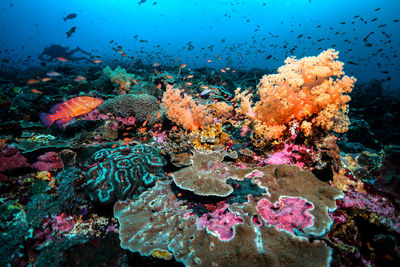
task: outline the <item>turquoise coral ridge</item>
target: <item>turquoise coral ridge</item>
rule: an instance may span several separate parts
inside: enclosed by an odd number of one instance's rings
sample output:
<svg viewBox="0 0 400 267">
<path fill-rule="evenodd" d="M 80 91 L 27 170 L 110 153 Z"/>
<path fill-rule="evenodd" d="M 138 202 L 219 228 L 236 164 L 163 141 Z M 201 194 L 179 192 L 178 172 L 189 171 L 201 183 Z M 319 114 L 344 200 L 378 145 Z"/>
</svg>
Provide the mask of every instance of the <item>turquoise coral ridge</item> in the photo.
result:
<svg viewBox="0 0 400 267">
<path fill-rule="evenodd" d="M 102 149 L 93 154 L 91 158 L 92 167 L 86 173 L 86 187 L 91 200 L 106 203 L 110 203 L 119 200 L 125 200 L 132 197 L 136 194 L 141 192 L 147 187 L 153 186 L 156 180 L 164 179 L 166 175 L 162 168 L 166 165 L 166 160 L 160 155 L 156 149 L 146 145 L 135 145 L 131 147 L 129 146 L 120 147 L 115 149 Z"/>
</svg>

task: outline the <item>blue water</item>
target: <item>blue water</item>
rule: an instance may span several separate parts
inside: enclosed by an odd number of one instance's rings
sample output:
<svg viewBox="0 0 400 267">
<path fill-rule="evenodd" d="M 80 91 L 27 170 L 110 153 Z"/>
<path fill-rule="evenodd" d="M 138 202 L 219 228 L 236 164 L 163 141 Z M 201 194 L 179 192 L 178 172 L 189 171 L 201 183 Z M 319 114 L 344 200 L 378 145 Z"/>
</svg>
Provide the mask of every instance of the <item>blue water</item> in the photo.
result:
<svg viewBox="0 0 400 267">
<path fill-rule="evenodd" d="M 383 80 L 384 87 L 394 90 L 400 90 L 400 60 L 398 56 L 400 44 L 400 22 L 394 22 L 400 19 L 400 0 L 394 0 L 268 0 L 262 1 L 254 0 L 230 1 L 152 0 L 138 4 L 139 0 L 66 0 L 62 1 L 50 0 L 1 0 L 0 5 L 0 25 L 1 29 L 0 56 L 2 67 L 11 66 L 23 67 L 40 65 L 40 60 L 36 59 L 44 48 L 52 44 L 58 44 L 72 48 L 79 47 L 102 59 L 104 63 L 114 60 L 130 63 L 138 59 L 151 64 L 157 62 L 170 65 L 186 63 L 191 68 L 207 66 L 214 68 L 228 67 L 240 69 L 264 68 L 272 71 L 284 64 L 285 57 L 293 55 L 299 57 L 316 55 L 325 49 L 333 47 L 340 52 L 340 60 L 346 63 L 345 68 L 346 74 L 354 75 L 359 81 L 368 81 L 372 78 Z M 76 13 L 78 17 L 66 21 L 62 19 L 71 13 Z M 74 26 L 78 28 L 68 39 L 66 32 Z M 116 51 L 119 44 L 127 56 L 123 57 Z M 373 31 L 366 41 L 362 40 Z"/>
</svg>

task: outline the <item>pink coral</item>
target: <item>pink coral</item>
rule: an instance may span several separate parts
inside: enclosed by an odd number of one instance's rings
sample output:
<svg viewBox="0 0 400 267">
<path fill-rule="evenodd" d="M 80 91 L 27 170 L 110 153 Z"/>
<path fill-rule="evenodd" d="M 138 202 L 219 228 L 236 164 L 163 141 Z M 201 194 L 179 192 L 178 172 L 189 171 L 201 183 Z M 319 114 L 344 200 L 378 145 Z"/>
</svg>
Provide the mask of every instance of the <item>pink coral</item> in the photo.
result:
<svg viewBox="0 0 400 267">
<path fill-rule="evenodd" d="M 303 230 L 305 228 L 313 224 L 313 217 L 308 211 L 309 209 L 313 209 L 313 205 L 311 203 L 300 197 L 280 197 L 278 201 L 273 204 L 267 199 L 264 198 L 259 201 L 257 205 L 257 209 L 259 213 L 266 223 L 275 226 L 279 229 L 283 229 L 293 233 L 293 229 Z"/>
<path fill-rule="evenodd" d="M 212 117 L 208 114 L 206 106 L 198 104 L 196 104 L 192 97 L 184 94 L 182 98 L 180 90 L 171 88 L 173 87 L 168 85 L 163 97 L 162 102 L 164 106 L 167 110 L 167 115 L 169 119 L 179 125 L 188 130 L 196 130 L 212 122 Z"/>
<path fill-rule="evenodd" d="M 33 164 L 33 167 L 39 170 L 40 171 L 48 171 L 52 169 L 59 169 L 63 168 L 63 164 L 61 159 L 58 154 L 59 153 L 54 152 L 50 151 L 52 152 L 46 152 L 45 154 L 38 157 L 38 161 Z"/>
<path fill-rule="evenodd" d="M 303 169 L 304 165 L 305 156 L 308 156 L 312 151 L 311 149 L 306 147 L 292 144 L 285 144 L 284 148 L 281 151 L 275 152 L 272 154 L 266 159 L 264 161 L 265 164 L 279 165 L 284 164 L 293 165 L 297 165 Z"/>
<path fill-rule="evenodd" d="M 60 214 L 55 216 L 52 225 L 53 229 L 56 230 L 63 232 L 68 232 L 73 229 L 73 228 L 75 224 L 74 217 L 65 215 L 66 214 L 62 213 Z"/>
<path fill-rule="evenodd" d="M 225 203 L 221 208 L 217 209 L 210 213 L 205 214 L 197 220 L 196 225 L 199 230 L 206 228 L 207 232 L 211 233 L 216 236 L 222 241 L 228 241 L 233 239 L 235 234 L 235 230 L 234 226 L 237 224 L 240 224 L 244 222 L 242 218 L 238 215 L 236 213 L 232 212 L 227 209 L 229 205 Z"/>
<path fill-rule="evenodd" d="M 3 143 L 1 144 L 0 145 L 0 172 L 2 172 L 17 168 L 28 167 L 32 166 L 27 162 L 27 160 L 20 152 L 17 147 L 7 145 Z"/>
<path fill-rule="evenodd" d="M 259 101 L 253 105 L 252 94 L 245 91 L 239 94 L 239 90 L 236 91 L 236 99 L 241 101 L 241 106 L 237 111 L 245 115 L 254 121 L 255 139 L 260 140 L 265 139 L 269 140 L 280 138 L 287 129 L 289 122 L 297 122 L 302 130 L 308 135 L 312 125 L 318 126 L 325 130 L 333 130 L 342 134 L 347 130 L 349 123 L 347 115 L 349 96 L 345 94 L 351 92 L 356 80 L 354 77 L 343 76 L 343 62 L 337 61 L 338 53 L 332 49 L 328 49 L 316 57 L 306 57 L 298 60 L 294 57 L 287 58 L 284 65 L 278 69 L 278 74 L 267 75 L 262 78 L 258 87 Z"/>
</svg>

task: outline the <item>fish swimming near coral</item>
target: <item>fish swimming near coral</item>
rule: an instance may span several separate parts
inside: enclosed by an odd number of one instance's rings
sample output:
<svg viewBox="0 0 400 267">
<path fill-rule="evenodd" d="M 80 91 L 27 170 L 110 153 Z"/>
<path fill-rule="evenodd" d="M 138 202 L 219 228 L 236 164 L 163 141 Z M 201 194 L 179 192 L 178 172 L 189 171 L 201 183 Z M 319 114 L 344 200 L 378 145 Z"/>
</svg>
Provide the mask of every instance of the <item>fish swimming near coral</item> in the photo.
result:
<svg viewBox="0 0 400 267">
<path fill-rule="evenodd" d="M 57 125 L 64 124 L 72 119 L 72 118 L 84 115 L 97 108 L 99 105 L 103 103 L 102 99 L 95 98 L 87 96 L 80 96 L 82 97 L 77 97 L 58 104 L 53 107 L 50 111 L 51 114 L 47 113 L 41 113 L 40 118 L 42 122 L 45 126 L 50 127 L 55 121 Z"/>
</svg>

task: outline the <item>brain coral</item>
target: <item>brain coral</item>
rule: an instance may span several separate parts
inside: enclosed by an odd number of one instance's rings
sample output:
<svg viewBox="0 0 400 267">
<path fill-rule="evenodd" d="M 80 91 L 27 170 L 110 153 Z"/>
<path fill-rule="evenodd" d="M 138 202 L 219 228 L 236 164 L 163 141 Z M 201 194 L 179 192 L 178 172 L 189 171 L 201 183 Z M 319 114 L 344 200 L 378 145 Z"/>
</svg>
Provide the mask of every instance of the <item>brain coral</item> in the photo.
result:
<svg viewBox="0 0 400 267">
<path fill-rule="evenodd" d="M 184 201 L 178 200 L 171 190 L 171 181 L 159 181 L 154 187 L 145 192 L 136 200 L 132 202 L 117 202 L 114 206 L 114 215 L 119 221 L 120 227 L 119 231 L 121 243 L 121 247 L 150 257 L 154 251 L 161 251 L 172 253 L 176 260 L 182 262 L 187 266 L 329 266 L 331 250 L 325 243 L 317 240 L 311 242 L 303 237 L 298 237 L 285 231 L 280 231 L 275 227 L 254 223 L 253 217 L 259 216 L 256 209 L 257 201 L 250 199 L 244 204 L 223 205 L 221 210 L 217 210 L 201 217 L 193 214 Z M 232 223 L 226 225 L 227 220 L 234 218 Z"/>
<path fill-rule="evenodd" d="M 100 112 L 105 113 L 109 112 L 116 116 L 122 117 L 126 118 L 127 117 L 133 116 L 140 122 L 147 120 L 149 125 L 153 125 L 161 120 L 162 116 L 158 116 L 158 113 L 162 114 L 163 112 L 158 102 L 157 98 L 151 95 L 143 94 L 124 94 L 107 100 L 101 105 L 97 108 Z"/>
<path fill-rule="evenodd" d="M 223 152 L 200 152 L 196 150 L 192 159 L 193 165 L 173 173 L 172 177 L 176 185 L 182 189 L 193 191 L 195 194 L 205 196 L 227 196 L 232 193 L 233 189 L 232 186 L 228 185 L 226 182 L 228 178 L 239 179 L 243 179 L 245 175 L 249 171 L 244 171 L 235 166 L 234 164 L 222 161 L 226 153 Z"/>
<path fill-rule="evenodd" d="M 166 165 L 166 160 L 160 155 L 156 149 L 146 145 L 134 145 L 133 147 L 127 146 L 111 149 L 102 149 L 93 154 L 90 161 L 93 165 L 86 173 L 86 188 L 92 200 L 99 201 L 105 203 L 131 198 L 134 194 L 139 193 L 146 187 L 150 187 L 154 185 L 155 181 L 166 177 L 165 173 L 162 168 Z"/>
</svg>

